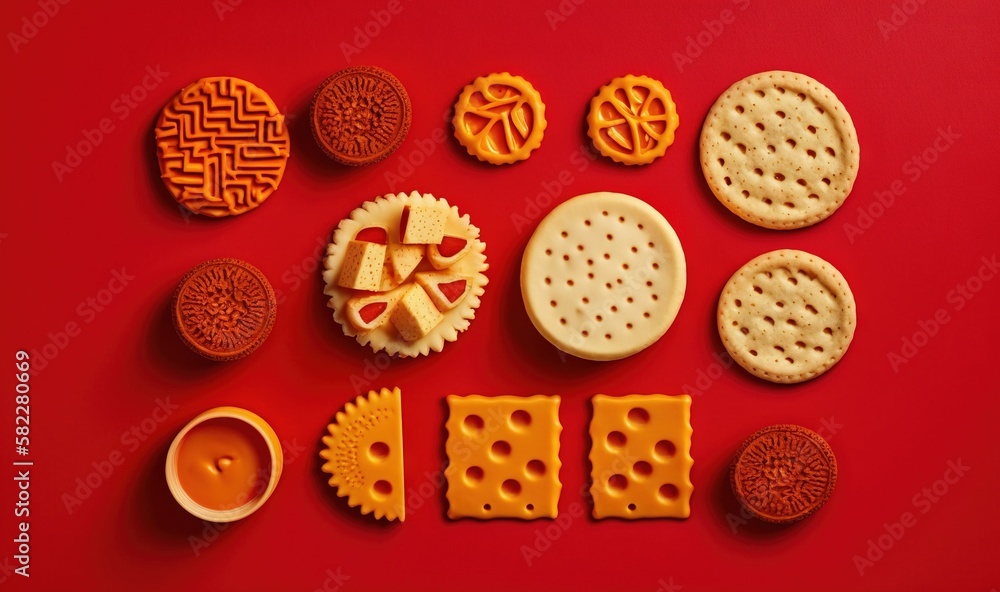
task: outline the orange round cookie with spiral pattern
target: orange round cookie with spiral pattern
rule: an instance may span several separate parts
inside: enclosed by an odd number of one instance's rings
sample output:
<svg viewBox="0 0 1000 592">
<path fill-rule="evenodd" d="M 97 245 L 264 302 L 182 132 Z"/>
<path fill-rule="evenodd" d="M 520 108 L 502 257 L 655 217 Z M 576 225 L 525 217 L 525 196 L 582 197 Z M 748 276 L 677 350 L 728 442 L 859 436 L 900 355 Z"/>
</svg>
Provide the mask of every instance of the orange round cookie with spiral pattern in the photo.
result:
<svg viewBox="0 0 1000 592">
<path fill-rule="evenodd" d="M 236 259 L 214 259 L 198 265 L 188 272 L 179 284 L 174 294 L 172 304 L 172 320 L 179 336 L 188 347 L 204 357 L 217 361 L 231 361 L 247 356 L 262 344 L 270 332 L 276 317 L 277 304 L 275 294 L 268 280 L 258 269 L 246 262 Z"/>
<path fill-rule="evenodd" d="M 411 121 L 411 105 L 404 87 L 396 77 L 381 68 L 369 66 L 358 66 L 344 69 L 327 78 L 315 93 L 310 108 L 310 122 L 314 138 L 322 150 L 332 159 L 342 164 L 354 166 L 373 164 L 392 154 L 401 144 L 408 132 Z"/>
<path fill-rule="evenodd" d="M 211 217 L 222 217 L 240 215 L 258 207 L 276 190 L 282 178 L 290 149 L 290 141 L 284 117 L 266 92 L 248 82 L 234 77 L 210 77 L 201 79 L 184 88 L 162 110 L 155 129 L 159 166 L 164 183 L 178 203 L 192 212 Z"/>
<path fill-rule="evenodd" d="M 760 430 L 748 438 L 738 451 L 732 463 L 730 476 L 732 489 L 743 507 L 757 518 L 769 522 L 783 524 L 798 521 L 817 511 L 829 498 L 837 481 L 837 462 L 832 450 L 826 441 L 817 433 L 798 425 L 773 425 Z"/>
</svg>

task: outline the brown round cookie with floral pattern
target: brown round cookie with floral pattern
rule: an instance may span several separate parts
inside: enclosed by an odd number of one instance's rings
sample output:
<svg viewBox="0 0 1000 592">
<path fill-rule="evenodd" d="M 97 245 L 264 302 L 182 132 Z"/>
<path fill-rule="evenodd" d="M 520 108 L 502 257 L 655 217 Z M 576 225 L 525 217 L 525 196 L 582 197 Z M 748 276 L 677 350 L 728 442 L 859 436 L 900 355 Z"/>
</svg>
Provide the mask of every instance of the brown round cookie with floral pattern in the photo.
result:
<svg viewBox="0 0 1000 592">
<path fill-rule="evenodd" d="M 733 459 L 730 476 L 733 491 L 743 507 L 754 516 L 768 522 L 783 524 L 795 522 L 808 516 L 824 505 L 833 491 L 837 477 L 836 459 L 828 443 L 816 432 L 797 425 L 774 425 L 759 430 L 745 441 Z"/>
<path fill-rule="evenodd" d="M 316 91 L 310 107 L 310 124 L 316 142 L 330 158 L 342 164 L 354 166 L 373 164 L 392 154 L 400 145 L 408 132 L 411 121 L 411 105 L 404 87 L 396 77 L 381 68 L 369 66 L 357 66 L 344 69 L 327 78 Z"/>
<path fill-rule="evenodd" d="M 176 330 L 182 341 L 195 352 L 209 359 L 217 361 L 231 361 L 247 356 L 259 347 L 270 333 L 276 317 L 277 305 L 275 293 L 265 276 L 255 267 L 239 259 L 214 259 L 200 264 L 189 271 L 179 284 L 173 296 L 171 317 Z"/>
</svg>

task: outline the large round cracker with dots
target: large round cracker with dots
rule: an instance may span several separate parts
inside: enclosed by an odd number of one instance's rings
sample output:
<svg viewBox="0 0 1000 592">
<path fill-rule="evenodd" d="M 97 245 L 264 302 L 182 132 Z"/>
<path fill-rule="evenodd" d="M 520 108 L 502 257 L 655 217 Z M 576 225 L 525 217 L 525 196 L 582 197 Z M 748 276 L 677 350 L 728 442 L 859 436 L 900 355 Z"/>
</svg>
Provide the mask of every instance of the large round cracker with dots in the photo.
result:
<svg viewBox="0 0 1000 592">
<path fill-rule="evenodd" d="M 615 360 L 635 354 L 658 340 L 668 329 L 678 313 L 686 288 L 686 264 L 680 241 L 671 226 L 658 211 L 644 201 L 624 194 L 602 192 L 577 196 L 556 207 L 538 225 L 525 249 L 521 267 L 521 291 L 526 310 L 537 330 L 557 348 L 572 355 L 591 360 Z"/>
<path fill-rule="evenodd" d="M 845 107 L 827 87 L 807 76 L 791 72 L 771 71 L 750 76 L 736 83 L 720 96 L 706 118 L 701 134 L 700 155 L 703 173 L 713 193 L 727 208 L 745 220 L 757 225 L 774 229 L 788 229 L 809 226 L 825 219 L 841 206 L 852 189 L 858 172 L 860 151 L 855 127 Z"/>
<path fill-rule="evenodd" d="M 756 376 L 776 383 L 798 383 L 815 377 L 825 372 L 841 359 L 853 339 L 856 326 L 856 303 L 849 285 L 840 272 L 825 260 L 806 252 L 786 249 L 765 253 L 748 262 L 731 277 L 720 295 L 717 317 L 720 336 L 730 355 L 745 369 Z"/>
</svg>

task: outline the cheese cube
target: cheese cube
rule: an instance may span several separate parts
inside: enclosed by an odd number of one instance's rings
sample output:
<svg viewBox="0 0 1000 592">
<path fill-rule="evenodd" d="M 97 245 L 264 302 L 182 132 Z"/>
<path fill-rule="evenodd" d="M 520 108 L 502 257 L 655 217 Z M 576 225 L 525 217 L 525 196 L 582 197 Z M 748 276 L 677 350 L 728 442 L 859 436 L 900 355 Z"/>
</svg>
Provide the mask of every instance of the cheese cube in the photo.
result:
<svg viewBox="0 0 1000 592">
<path fill-rule="evenodd" d="M 392 323 L 406 341 L 411 342 L 416 341 L 424 337 L 435 327 L 440 323 L 443 317 L 425 291 L 421 286 L 414 284 L 405 293 L 393 311 L 390 319 Z"/>
<path fill-rule="evenodd" d="M 338 286 L 359 290 L 376 291 L 380 290 L 386 249 L 386 245 L 353 240 L 349 242 L 342 266 L 338 282 Z"/>
<path fill-rule="evenodd" d="M 387 262 L 387 266 L 391 271 L 393 277 L 397 283 L 401 283 L 405 281 L 420 263 L 423 259 L 425 249 L 423 245 L 408 245 L 392 244 L 388 246 Z"/>
<path fill-rule="evenodd" d="M 448 211 L 444 206 L 436 205 L 417 205 L 405 206 L 402 213 L 400 223 L 400 241 L 405 244 L 440 244 L 444 238 L 445 223 Z"/>
</svg>

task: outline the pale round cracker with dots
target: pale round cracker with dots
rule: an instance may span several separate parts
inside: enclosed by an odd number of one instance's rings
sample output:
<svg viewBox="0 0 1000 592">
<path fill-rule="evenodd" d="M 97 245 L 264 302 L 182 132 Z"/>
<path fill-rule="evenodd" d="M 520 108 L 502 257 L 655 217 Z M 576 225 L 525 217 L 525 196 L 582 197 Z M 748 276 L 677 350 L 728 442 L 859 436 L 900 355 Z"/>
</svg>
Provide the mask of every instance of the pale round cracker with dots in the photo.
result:
<svg viewBox="0 0 1000 592">
<path fill-rule="evenodd" d="M 856 327 L 856 304 L 852 291 L 842 274 L 830 264 L 817 256 L 803 251 L 784 249 L 763 254 L 748 262 L 731 277 L 720 295 L 717 317 L 720 336 L 730 355 L 748 372 L 766 380 L 779 383 L 796 383 L 805 381 L 824 373 L 841 359 L 852 341 Z"/>
<path fill-rule="evenodd" d="M 657 210 L 642 200 L 623 194 L 603 192 L 577 196 L 557 206 L 539 223 L 524 251 L 521 268 L 521 291 L 526 310 L 537 330 L 560 350 L 578 357 L 593 360 L 614 360 L 632 355 L 646 348 L 663 336 L 674 320 L 680 308 L 686 288 L 686 264 L 680 241 L 671 226 Z"/>
<path fill-rule="evenodd" d="M 827 87 L 807 76 L 791 72 L 772 71 L 752 75 L 736 83 L 721 95 L 708 113 L 702 131 L 700 145 L 701 166 L 708 185 L 721 203 L 744 220 L 765 228 L 788 229 L 809 226 L 824 220 L 841 206 L 851 191 L 858 173 L 860 150 L 854 124 L 845 107 Z"/>
</svg>

